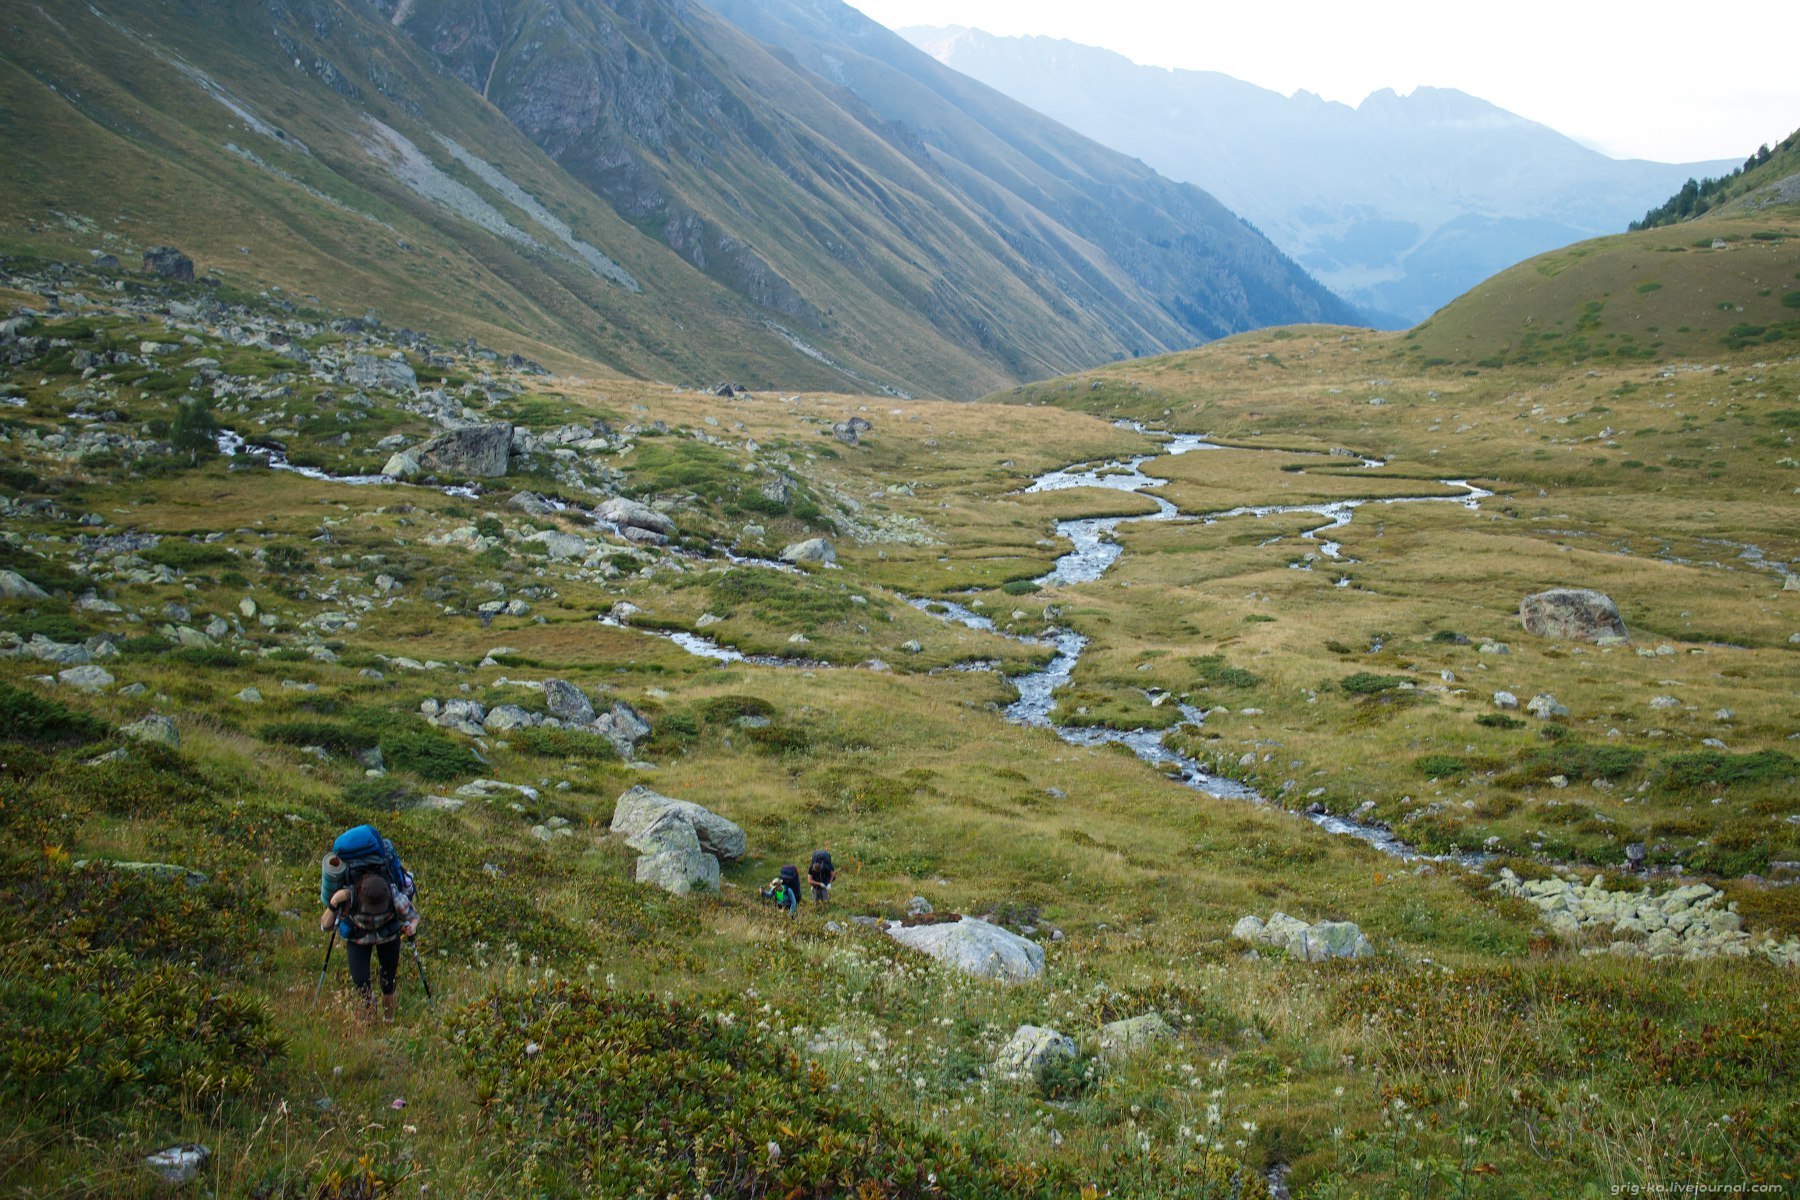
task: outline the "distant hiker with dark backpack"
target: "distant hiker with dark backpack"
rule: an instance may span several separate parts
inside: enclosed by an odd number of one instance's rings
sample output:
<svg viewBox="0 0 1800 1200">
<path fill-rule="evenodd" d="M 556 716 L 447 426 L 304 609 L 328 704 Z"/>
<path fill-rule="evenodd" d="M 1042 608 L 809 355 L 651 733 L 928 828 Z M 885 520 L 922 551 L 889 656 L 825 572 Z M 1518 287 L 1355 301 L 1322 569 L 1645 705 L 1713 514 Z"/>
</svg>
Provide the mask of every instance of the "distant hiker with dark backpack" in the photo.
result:
<svg viewBox="0 0 1800 1200">
<path fill-rule="evenodd" d="M 760 893 L 764 898 L 778 907 L 790 918 L 797 908 L 799 901 L 799 881 L 797 869 L 789 864 L 781 868 L 778 874 Z"/>
<path fill-rule="evenodd" d="M 830 888 L 835 879 L 836 872 L 829 852 L 821 849 L 815 852 L 809 865 L 808 880 L 811 887 L 812 900 L 816 903 L 822 903 L 828 899 Z"/>
<path fill-rule="evenodd" d="M 401 937 L 411 938 L 417 930 L 418 916 L 413 903 L 414 883 L 390 841 L 382 837 L 371 825 L 353 827 L 340 836 L 322 863 L 321 900 L 325 906 L 320 929 L 333 929 L 333 942 L 340 937 L 344 940 L 352 983 L 363 996 L 366 1008 L 372 1012 L 371 956 L 378 960 L 383 1013 L 391 1021 L 397 1010 L 397 979 Z M 330 953 L 329 944 L 325 961 L 328 969 Z"/>
</svg>

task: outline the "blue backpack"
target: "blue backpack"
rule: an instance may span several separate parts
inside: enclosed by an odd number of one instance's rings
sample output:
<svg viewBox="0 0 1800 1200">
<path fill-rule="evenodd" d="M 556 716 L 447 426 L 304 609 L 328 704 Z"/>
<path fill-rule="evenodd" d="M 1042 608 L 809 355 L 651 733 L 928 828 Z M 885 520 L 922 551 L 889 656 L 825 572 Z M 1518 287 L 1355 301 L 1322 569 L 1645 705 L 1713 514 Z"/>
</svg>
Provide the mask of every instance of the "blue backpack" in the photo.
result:
<svg viewBox="0 0 1800 1200">
<path fill-rule="evenodd" d="M 353 892 L 359 880 L 370 870 L 379 870 L 392 889 L 411 900 L 416 897 L 414 878 L 404 867 L 391 841 L 381 836 L 373 826 L 365 824 L 349 829 L 337 838 L 330 853 L 323 861 L 321 879 L 321 905 L 329 906 L 333 895 L 341 888 L 349 887 Z"/>
</svg>

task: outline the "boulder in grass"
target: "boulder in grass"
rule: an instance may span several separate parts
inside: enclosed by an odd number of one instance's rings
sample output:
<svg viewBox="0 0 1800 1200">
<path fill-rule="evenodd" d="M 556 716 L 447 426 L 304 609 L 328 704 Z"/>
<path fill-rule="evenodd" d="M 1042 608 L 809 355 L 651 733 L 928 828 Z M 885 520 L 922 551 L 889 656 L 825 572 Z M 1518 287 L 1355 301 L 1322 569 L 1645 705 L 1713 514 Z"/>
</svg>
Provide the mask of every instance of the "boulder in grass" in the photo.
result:
<svg viewBox="0 0 1800 1200">
<path fill-rule="evenodd" d="M 513 427 L 509 423 L 499 422 L 452 430 L 434 437 L 414 448 L 398 453 L 390 459 L 383 472 L 398 479 L 421 473 L 454 478 L 497 478 L 507 474 Z"/>
<path fill-rule="evenodd" d="M 720 860 L 698 849 L 689 851 L 673 851 L 640 856 L 636 863 L 635 878 L 637 882 L 651 884 L 675 895 L 686 895 L 695 892 L 718 893 L 720 880 Z"/>
<path fill-rule="evenodd" d="M 1096 1043 L 1101 1053 L 1110 1058 L 1125 1058 L 1144 1048 L 1173 1040 L 1176 1032 L 1160 1014 L 1152 1013 L 1112 1022 L 1102 1026 L 1098 1032 Z"/>
<path fill-rule="evenodd" d="M 676 525 L 669 517 L 642 503 L 621 497 L 614 497 L 604 502 L 595 510 L 594 515 L 600 521 L 613 524 L 623 532 L 634 529 L 669 537 L 676 533 Z"/>
<path fill-rule="evenodd" d="M 592 702 L 583 690 L 568 681 L 557 679 L 546 679 L 543 684 L 546 707 L 551 715 L 567 724 L 586 725 L 594 720 L 595 714 Z"/>
<path fill-rule="evenodd" d="M 747 852 L 747 839 L 742 827 L 698 804 L 665 796 L 642 785 L 634 785 L 617 799 L 611 825 L 612 831 L 632 837 L 648 829 L 664 810 L 674 809 L 692 825 L 703 851 L 723 861 L 737 861 Z"/>
<path fill-rule="evenodd" d="M 47 599 L 47 593 L 18 572 L 4 569 L 0 574 L 0 597 L 19 599 Z"/>
<path fill-rule="evenodd" d="M 195 279 L 195 268 L 192 259 L 174 246 L 160 246 L 144 250 L 142 262 L 144 272 L 185 283 L 192 283 Z"/>
<path fill-rule="evenodd" d="M 1002 1078 L 1012 1080 L 1032 1080 L 1052 1061 L 1073 1059 L 1077 1053 L 1077 1048 L 1073 1040 L 1052 1029 L 1022 1024 L 999 1051 L 994 1062 L 995 1073 Z"/>
<path fill-rule="evenodd" d="M 959 920 L 910 926 L 894 923 L 887 927 L 888 936 L 900 943 L 976 977 L 1011 983 L 1030 981 L 1042 974 L 1045 954 L 1041 946 L 1002 928 L 965 915 Z"/>
<path fill-rule="evenodd" d="M 162 715 L 151 715 L 121 727 L 120 732 L 125 735 L 141 741 L 164 745 L 177 750 L 180 744 L 179 731 L 173 720 Z"/>
<path fill-rule="evenodd" d="M 210 1149 L 203 1144 L 189 1143 L 169 1147 L 148 1156 L 143 1160 L 146 1166 L 167 1184 L 173 1187 L 180 1187 L 192 1181 L 206 1168 L 212 1156 Z"/>
<path fill-rule="evenodd" d="M 1591 589 L 1557 588 L 1525 596 L 1521 601 L 1519 611 L 1521 623 L 1527 631 L 1540 636 L 1561 640 L 1595 642 L 1602 638 L 1628 638 L 1628 632 L 1614 601 L 1603 593 Z"/>
<path fill-rule="evenodd" d="M 1361 958 L 1374 956 L 1375 949 L 1356 923 L 1327 921 L 1310 924 L 1278 911 L 1266 922 L 1253 915 L 1241 918 L 1233 928 L 1232 937 L 1237 940 L 1284 950 L 1292 957 L 1304 961 L 1321 961 L 1334 958 Z"/>
<path fill-rule="evenodd" d="M 836 560 L 836 553 L 830 542 L 822 538 L 814 538 L 787 545 L 780 554 L 781 561 L 791 564 L 815 564 L 819 565 L 834 564 Z"/>
</svg>

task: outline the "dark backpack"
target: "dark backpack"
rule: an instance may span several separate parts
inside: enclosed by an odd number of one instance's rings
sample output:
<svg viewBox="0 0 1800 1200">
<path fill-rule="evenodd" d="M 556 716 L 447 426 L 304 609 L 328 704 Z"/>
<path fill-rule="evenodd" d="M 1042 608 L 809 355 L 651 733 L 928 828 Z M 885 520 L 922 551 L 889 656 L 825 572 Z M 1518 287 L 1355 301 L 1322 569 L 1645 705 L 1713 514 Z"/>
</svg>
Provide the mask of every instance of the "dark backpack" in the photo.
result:
<svg viewBox="0 0 1800 1200">
<path fill-rule="evenodd" d="M 347 886 L 354 896 L 357 885 L 367 872 L 374 870 L 382 874 L 392 890 L 412 900 L 416 897 L 414 878 L 404 867 L 391 841 L 381 836 L 373 826 L 367 824 L 351 828 L 338 837 L 322 866 L 321 903 L 329 907 L 333 893 Z"/>
<path fill-rule="evenodd" d="M 834 881 L 835 871 L 829 851 L 821 850 L 815 852 L 812 858 L 809 873 L 812 879 L 828 885 Z"/>
<path fill-rule="evenodd" d="M 779 876 L 789 891 L 797 900 L 800 896 L 801 882 L 797 868 L 791 865 L 785 865 L 780 868 Z"/>
</svg>

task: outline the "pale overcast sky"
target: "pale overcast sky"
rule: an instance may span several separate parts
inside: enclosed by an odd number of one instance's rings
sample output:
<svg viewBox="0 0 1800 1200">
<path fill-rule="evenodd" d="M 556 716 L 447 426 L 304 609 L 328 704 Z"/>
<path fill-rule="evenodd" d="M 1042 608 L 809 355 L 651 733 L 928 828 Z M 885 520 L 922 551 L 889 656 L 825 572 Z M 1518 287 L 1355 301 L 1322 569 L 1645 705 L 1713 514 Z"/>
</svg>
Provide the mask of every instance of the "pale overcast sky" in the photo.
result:
<svg viewBox="0 0 1800 1200">
<path fill-rule="evenodd" d="M 851 4 L 884 25 L 966 25 L 1002 35 L 1040 34 L 1108 48 L 1142 64 L 1216 71 L 1287 94 L 1302 88 L 1352 105 L 1384 86 L 1405 94 L 1420 85 L 1458 88 L 1617 156 L 1678 162 L 1739 158 L 1800 128 L 1800 72 L 1793 69 L 1800 40 L 1800 0 L 1737 0 L 1724 9 L 1656 0 L 1527 0 L 1479 5 L 1451 0 L 1274 0 L 1225 4 L 1137 0 L 852 0 Z"/>
</svg>

